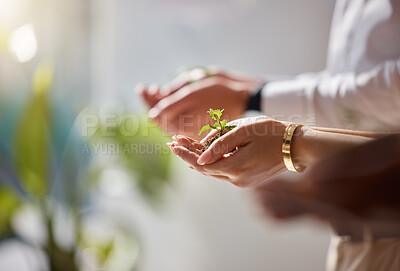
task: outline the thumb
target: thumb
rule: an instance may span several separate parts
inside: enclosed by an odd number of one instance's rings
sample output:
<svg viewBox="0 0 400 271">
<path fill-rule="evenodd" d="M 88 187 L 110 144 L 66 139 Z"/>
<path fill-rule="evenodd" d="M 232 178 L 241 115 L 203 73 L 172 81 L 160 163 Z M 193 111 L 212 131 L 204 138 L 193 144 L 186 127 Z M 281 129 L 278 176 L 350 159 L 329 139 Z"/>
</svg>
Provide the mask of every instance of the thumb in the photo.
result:
<svg viewBox="0 0 400 271">
<path fill-rule="evenodd" d="M 210 147 L 198 158 L 197 163 L 200 165 L 211 164 L 217 161 L 225 154 L 229 152 L 242 144 L 246 139 L 246 134 L 245 129 L 241 128 L 231 131 L 214 141 Z"/>
</svg>

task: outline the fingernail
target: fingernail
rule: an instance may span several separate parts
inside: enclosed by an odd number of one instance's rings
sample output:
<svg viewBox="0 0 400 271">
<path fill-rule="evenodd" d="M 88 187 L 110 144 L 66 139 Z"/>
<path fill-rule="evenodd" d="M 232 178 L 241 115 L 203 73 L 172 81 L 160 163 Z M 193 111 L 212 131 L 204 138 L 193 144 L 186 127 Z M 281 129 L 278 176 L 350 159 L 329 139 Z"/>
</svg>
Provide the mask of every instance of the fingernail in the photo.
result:
<svg viewBox="0 0 400 271">
<path fill-rule="evenodd" d="M 159 113 L 159 111 L 155 108 L 153 108 L 149 110 L 148 115 L 149 117 L 153 119 L 156 118 L 157 118 L 157 117 Z"/>
<path fill-rule="evenodd" d="M 174 141 L 169 143 L 169 147 L 175 148 L 176 147 L 179 145 L 177 142 Z"/>
<path fill-rule="evenodd" d="M 211 153 L 208 151 L 205 152 L 198 158 L 197 163 L 200 165 L 205 165 L 211 158 Z"/>
<path fill-rule="evenodd" d="M 172 138 L 175 142 L 177 138 L 177 135 L 173 135 Z"/>
<path fill-rule="evenodd" d="M 176 135 L 175 137 L 175 141 L 178 142 L 183 142 L 181 141 L 185 139 L 185 137 L 181 135 Z"/>
</svg>

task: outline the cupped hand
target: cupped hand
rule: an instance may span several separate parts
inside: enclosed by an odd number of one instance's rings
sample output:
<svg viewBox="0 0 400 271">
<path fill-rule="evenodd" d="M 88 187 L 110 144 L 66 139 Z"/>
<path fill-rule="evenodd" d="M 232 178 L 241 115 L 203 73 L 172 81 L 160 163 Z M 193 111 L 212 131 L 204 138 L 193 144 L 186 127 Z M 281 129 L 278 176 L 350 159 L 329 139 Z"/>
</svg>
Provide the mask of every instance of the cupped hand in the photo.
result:
<svg viewBox="0 0 400 271">
<path fill-rule="evenodd" d="M 173 153 L 189 164 L 189 168 L 194 169 L 204 175 L 213 177 L 220 180 L 229 181 L 228 176 L 224 175 L 222 168 L 224 168 L 230 163 L 223 159 L 212 165 L 205 165 L 201 166 L 197 164 L 197 160 L 202 153 L 204 147 L 203 143 L 189 137 L 181 135 L 177 136 L 173 136 L 174 141 L 168 144 Z"/>
<path fill-rule="evenodd" d="M 246 104 L 251 91 L 262 84 L 262 80 L 256 78 L 234 73 L 227 72 L 217 68 L 208 68 L 206 73 L 201 69 L 196 69 L 182 73 L 174 80 L 170 83 L 161 87 L 155 83 L 149 87 L 142 85 L 137 86 L 137 90 L 141 95 L 143 99 L 150 109 L 149 113 L 149 117 L 153 118 L 167 134 L 179 134 L 195 137 L 203 125 L 209 121 L 207 111 L 210 108 L 218 108 L 225 109 L 224 113 L 224 117 L 228 119 L 236 119 L 241 117 L 245 110 Z"/>
<path fill-rule="evenodd" d="M 200 142 L 182 136 L 174 137 L 174 141 L 170 146 L 173 152 L 185 161 L 189 163 L 193 169 L 197 170 L 203 174 L 225 180 L 239 187 L 250 187 L 258 184 L 270 177 L 285 171 L 285 167 L 283 161 L 281 148 L 283 135 L 286 127 L 284 123 L 264 117 L 243 118 L 229 123 L 229 125 L 236 125 L 237 127 L 216 140 L 211 145 L 205 152 L 200 151 L 203 146 Z M 211 132 L 202 142 L 216 135 Z"/>
</svg>

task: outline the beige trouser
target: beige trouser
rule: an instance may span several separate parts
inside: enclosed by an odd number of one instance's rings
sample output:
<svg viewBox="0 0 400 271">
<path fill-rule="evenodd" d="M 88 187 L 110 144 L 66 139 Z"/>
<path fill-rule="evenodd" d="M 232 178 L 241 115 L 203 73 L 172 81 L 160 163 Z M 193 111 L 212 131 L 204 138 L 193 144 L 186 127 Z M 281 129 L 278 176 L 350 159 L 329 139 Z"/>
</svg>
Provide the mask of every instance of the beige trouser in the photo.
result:
<svg viewBox="0 0 400 271">
<path fill-rule="evenodd" d="M 386 238 L 354 241 L 349 237 L 343 237 L 335 235 L 332 238 L 327 261 L 327 271 L 393 271 L 400 271 L 400 238 Z"/>
</svg>

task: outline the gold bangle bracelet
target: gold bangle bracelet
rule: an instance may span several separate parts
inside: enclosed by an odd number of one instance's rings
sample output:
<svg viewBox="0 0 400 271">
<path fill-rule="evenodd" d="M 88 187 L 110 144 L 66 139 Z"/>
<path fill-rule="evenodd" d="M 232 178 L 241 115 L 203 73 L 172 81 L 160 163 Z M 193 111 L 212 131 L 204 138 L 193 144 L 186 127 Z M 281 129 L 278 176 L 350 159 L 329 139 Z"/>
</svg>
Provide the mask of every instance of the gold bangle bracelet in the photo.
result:
<svg viewBox="0 0 400 271">
<path fill-rule="evenodd" d="M 283 138 L 282 148 L 283 160 L 285 165 L 288 170 L 293 172 L 297 172 L 299 173 L 303 171 L 303 169 L 301 168 L 296 168 L 293 162 L 291 152 L 291 145 L 293 136 L 297 128 L 302 126 L 304 125 L 296 124 L 290 124 L 286 126 L 285 132 Z"/>
</svg>

